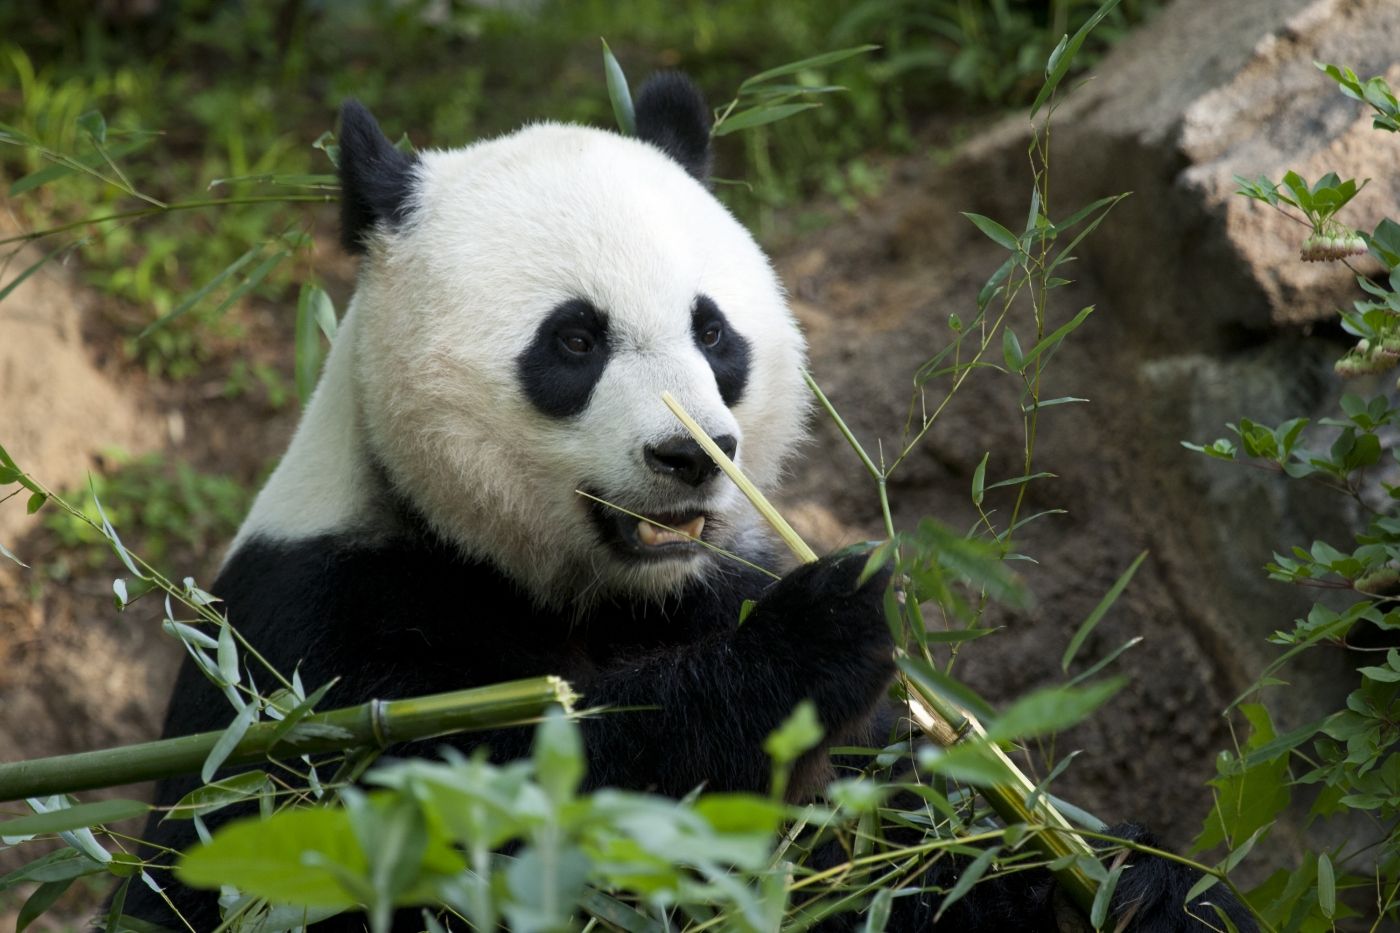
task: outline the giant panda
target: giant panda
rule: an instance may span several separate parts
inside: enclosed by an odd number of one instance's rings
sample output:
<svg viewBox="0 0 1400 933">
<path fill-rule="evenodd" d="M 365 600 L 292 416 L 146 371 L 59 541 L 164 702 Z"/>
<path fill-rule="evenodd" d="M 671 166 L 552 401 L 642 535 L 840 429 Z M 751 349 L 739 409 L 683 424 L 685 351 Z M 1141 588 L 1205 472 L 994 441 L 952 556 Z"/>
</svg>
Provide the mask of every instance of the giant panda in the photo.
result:
<svg viewBox="0 0 1400 933">
<path fill-rule="evenodd" d="M 458 150 L 404 154 L 389 143 L 370 114 L 354 102 L 344 105 L 339 143 L 343 246 L 361 258 L 357 285 L 319 383 L 285 456 L 257 497 L 212 588 L 234 625 L 272 664 L 314 686 L 340 677 L 326 703 L 337 705 L 444 691 L 545 674 L 567 677 L 591 706 L 638 709 L 585 720 L 589 786 L 616 786 L 680 796 L 694 789 L 764 791 L 771 771 L 762 740 L 805 697 L 814 700 L 829 744 L 871 744 L 894 671 L 882 603 L 887 576 L 859 584 L 864 555 L 836 555 L 773 579 L 756 568 L 782 564 L 760 520 L 659 399 L 668 389 L 760 487 L 775 488 L 802 433 L 808 397 L 801 376 L 805 344 L 765 253 L 707 189 L 711 126 L 704 101 L 687 77 L 669 72 L 652 78 L 636 95 L 636 136 L 546 122 Z M 1055 929 L 1049 876 L 1025 873 L 975 889 L 944 922 L 948 929 Z M 178 735 L 222 728 L 228 704 L 189 662 L 175 684 L 164 733 Z M 1163 929 L 1186 929 L 1180 895 L 1194 878 L 1168 872 L 1121 889 L 1162 901 Z M 167 892 L 196 932 L 218 926 L 215 900 L 171 883 Z M 160 896 L 138 884 L 128 893 L 127 914 L 182 929 Z M 506 760 L 528 752 L 528 729 L 462 738 Z M 904 898 L 890 929 L 927 929 L 940 897 Z M 800 763 L 797 793 L 815 792 L 829 775 L 826 752 L 819 748 Z M 182 849 L 194 842 L 189 822 L 153 822 L 146 833 L 155 844 Z M 745 564 L 578 494 L 580 490 L 740 556 Z M 156 803 L 169 806 L 196 785 L 186 778 L 160 783 Z M 324 922 L 319 929 L 362 929 L 361 918 L 347 915 Z M 743 602 L 755 605 L 739 627 Z"/>
</svg>

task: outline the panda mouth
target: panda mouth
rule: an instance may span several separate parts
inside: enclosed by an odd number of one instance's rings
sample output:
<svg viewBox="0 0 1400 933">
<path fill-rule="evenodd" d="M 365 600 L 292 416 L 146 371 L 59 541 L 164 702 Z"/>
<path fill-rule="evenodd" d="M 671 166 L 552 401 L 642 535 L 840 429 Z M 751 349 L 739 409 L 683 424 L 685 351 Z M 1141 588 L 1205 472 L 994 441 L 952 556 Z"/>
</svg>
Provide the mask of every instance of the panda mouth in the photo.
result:
<svg viewBox="0 0 1400 933">
<path fill-rule="evenodd" d="M 589 514 L 602 540 L 614 550 L 632 559 L 658 559 L 674 557 L 688 557 L 704 545 L 706 527 L 711 525 L 710 516 L 697 510 L 662 513 L 628 513 L 596 501 L 590 501 Z"/>
</svg>

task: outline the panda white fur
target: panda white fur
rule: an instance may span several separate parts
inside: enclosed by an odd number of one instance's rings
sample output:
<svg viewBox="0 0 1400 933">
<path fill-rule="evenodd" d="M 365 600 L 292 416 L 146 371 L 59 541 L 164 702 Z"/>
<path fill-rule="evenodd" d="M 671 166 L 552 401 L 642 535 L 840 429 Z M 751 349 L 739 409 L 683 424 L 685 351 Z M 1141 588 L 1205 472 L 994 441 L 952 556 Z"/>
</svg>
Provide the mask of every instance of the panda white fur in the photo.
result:
<svg viewBox="0 0 1400 933">
<path fill-rule="evenodd" d="M 707 190 L 710 118 L 690 81 L 669 73 L 652 79 L 636 96 L 637 139 L 577 126 L 542 124 L 462 149 L 406 156 L 393 148 L 365 109 L 346 104 L 340 138 L 344 245 L 363 257 L 357 287 L 320 381 L 290 448 L 254 504 L 213 587 L 234 624 L 273 664 L 314 686 L 339 676 L 328 705 L 416 695 L 544 674 L 568 677 L 591 705 L 650 708 L 594 718 L 584 725 L 591 786 L 616 785 L 682 796 L 693 789 L 762 791 L 770 771 L 761 741 L 802 698 L 814 698 L 831 743 L 872 742 L 871 724 L 892 677 L 891 642 L 880 607 L 884 578 L 856 587 L 864 557 L 830 558 L 788 573 L 780 582 L 578 495 L 579 489 L 772 568 L 782 563 L 748 504 L 684 432 L 659 397 L 670 390 L 761 487 L 773 488 L 802 431 L 807 396 L 801 378 L 804 343 L 763 251 Z M 1018 879 L 978 888 L 946 921 L 954 929 L 1033 929 L 1053 922 L 1048 882 Z M 166 726 L 168 736 L 222 728 L 228 705 L 189 663 L 176 684 Z M 171 895 L 197 931 L 218 925 L 213 898 L 172 887 Z M 528 729 L 464 737 L 507 759 L 528 751 Z M 126 911 L 173 928 L 180 926 L 154 893 L 133 885 Z M 176 849 L 193 843 L 189 822 L 151 823 L 147 836 Z M 927 927 L 936 898 L 902 898 L 906 928 Z M 796 785 L 816 789 L 828 772 L 824 751 L 807 758 Z M 196 785 L 193 779 L 162 782 L 156 802 L 169 805 Z M 361 920 L 347 915 L 318 928 L 360 929 Z M 745 599 L 758 601 L 742 628 L 737 623 Z"/>
</svg>

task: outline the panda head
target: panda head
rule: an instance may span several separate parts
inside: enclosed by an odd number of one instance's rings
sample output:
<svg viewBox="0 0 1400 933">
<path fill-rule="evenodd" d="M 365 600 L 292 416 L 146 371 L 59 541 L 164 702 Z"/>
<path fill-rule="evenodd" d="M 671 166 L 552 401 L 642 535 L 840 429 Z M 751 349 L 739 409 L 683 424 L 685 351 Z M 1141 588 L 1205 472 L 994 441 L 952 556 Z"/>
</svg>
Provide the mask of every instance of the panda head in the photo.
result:
<svg viewBox="0 0 1400 933">
<path fill-rule="evenodd" d="M 688 79 L 671 73 L 651 79 L 637 95 L 637 138 L 585 127 L 544 123 L 462 149 L 405 156 L 394 149 L 367 111 L 352 102 L 343 109 L 340 157 L 345 245 L 363 256 L 353 313 L 354 392 L 367 450 L 401 502 L 471 557 L 490 561 L 543 603 L 579 603 L 600 595 L 664 596 L 726 559 L 633 517 L 642 516 L 697 535 L 718 548 L 754 553 L 763 534 L 749 504 L 694 443 L 660 398 L 669 390 L 760 487 L 772 487 L 803 429 L 808 401 L 801 377 L 805 346 L 770 264 L 752 237 L 708 191 L 709 119 L 703 100 Z M 599 505 L 579 490 L 626 510 Z"/>
</svg>

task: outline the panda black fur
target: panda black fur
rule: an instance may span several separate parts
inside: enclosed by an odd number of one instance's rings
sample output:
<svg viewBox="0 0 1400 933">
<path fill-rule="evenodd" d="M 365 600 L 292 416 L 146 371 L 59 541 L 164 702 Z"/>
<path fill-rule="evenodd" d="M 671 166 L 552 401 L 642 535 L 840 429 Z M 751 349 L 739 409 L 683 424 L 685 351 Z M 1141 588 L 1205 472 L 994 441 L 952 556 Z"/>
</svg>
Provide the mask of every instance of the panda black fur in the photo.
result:
<svg viewBox="0 0 1400 933">
<path fill-rule="evenodd" d="M 340 705 L 449 690 L 544 674 L 569 678 L 592 706 L 649 708 L 593 718 L 583 724 L 591 786 L 613 785 L 681 796 L 694 789 L 762 791 L 770 773 L 761 740 L 805 697 L 814 699 L 831 743 L 871 743 L 873 721 L 893 675 L 890 640 L 881 609 L 882 578 L 857 587 L 863 557 L 831 558 L 791 571 L 780 581 L 665 535 L 576 494 L 578 489 L 700 536 L 763 567 L 780 559 L 747 503 L 679 427 L 658 396 L 669 389 L 762 487 L 772 488 L 801 433 L 807 395 L 801 381 L 804 343 L 765 255 L 705 187 L 710 154 L 707 107 L 687 78 L 662 74 L 637 94 L 637 139 L 577 126 L 541 124 L 459 150 L 406 155 L 393 148 L 363 107 L 345 105 L 340 138 L 343 244 L 363 257 L 356 292 L 298 433 L 240 530 L 214 587 L 238 630 L 275 665 L 313 686 L 340 677 L 327 702 Z M 1004 914 L 1031 930 L 1051 922 L 1049 882 L 1034 877 L 975 888 L 954 928 L 1004 930 Z M 189 662 L 176 683 L 165 731 L 172 736 L 221 728 L 230 716 L 226 702 Z M 218 925 L 214 899 L 171 886 L 170 893 L 196 931 Z M 527 753 L 527 729 L 468 736 L 503 760 Z M 180 926 L 154 892 L 131 887 L 127 912 L 173 928 Z M 147 837 L 167 847 L 185 848 L 195 841 L 189 822 L 152 822 Z M 807 757 L 798 786 L 819 789 L 829 771 L 824 751 Z M 907 929 L 928 926 L 928 904 L 901 897 Z M 162 782 L 156 803 L 170 805 L 197 784 L 190 779 Z M 1187 929 L 1177 898 L 1148 929 Z M 340 916 L 317 929 L 361 929 L 360 918 Z M 737 625 L 744 600 L 757 601 L 744 626 Z M 1153 881 L 1153 897 L 1174 886 Z"/>
</svg>

